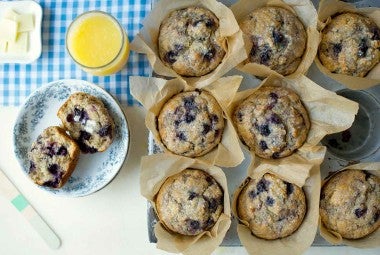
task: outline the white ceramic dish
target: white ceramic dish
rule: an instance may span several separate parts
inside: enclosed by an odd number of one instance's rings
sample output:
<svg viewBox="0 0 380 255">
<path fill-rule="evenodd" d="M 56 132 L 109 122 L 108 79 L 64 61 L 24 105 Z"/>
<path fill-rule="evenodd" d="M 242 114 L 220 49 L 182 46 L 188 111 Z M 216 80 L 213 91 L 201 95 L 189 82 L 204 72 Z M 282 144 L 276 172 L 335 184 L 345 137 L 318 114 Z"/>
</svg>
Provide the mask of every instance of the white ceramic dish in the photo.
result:
<svg viewBox="0 0 380 255">
<path fill-rule="evenodd" d="M 60 80 L 48 84 L 40 88 L 32 93 L 21 108 L 17 117 L 13 132 L 13 142 L 15 154 L 22 168 L 28 179 L 29 161 L 27 155 L 29 149 L 32 143 L 43 130 L 49 126 L 62 124 L 60 120 L 56 115 L 58 110 L 71 94 L 80 91 L 93 95 L 102 100 L 115 122 L 116 127 L 114 140 L 110 147 L 104 152 L 92 154 L 81 154 L 76 168 L 66 184 L 61 189 L 54 189 L 46 187 L 37 186 L 53 194 L 71 197 L 85 196 L 99 190 L 107 185 L 116 175 L 122 166 L 127 154 L 129 145 L 129 133 L 127 121 L 122 110 L 113 97 L 104 90 L 97 86 L 88 82 L 80 80 Z"/>
<path fill-rule="evenodd" d="M 37 3 L 33 1 L 0 1 L 0 19 L 8 9 L 12 9 L 16 12 L 20 14 L 34 14 L 34 30 L 29 33 L 29 37 L 28 52 L 25 54 L 20 54 L 0 53 L 0 63 L 18 63 L 27 64 L 32 62 L 39 58 L 41 54 L 42 48 L 41 29 L 43 13 L 41 6 Z"/>
</svg>

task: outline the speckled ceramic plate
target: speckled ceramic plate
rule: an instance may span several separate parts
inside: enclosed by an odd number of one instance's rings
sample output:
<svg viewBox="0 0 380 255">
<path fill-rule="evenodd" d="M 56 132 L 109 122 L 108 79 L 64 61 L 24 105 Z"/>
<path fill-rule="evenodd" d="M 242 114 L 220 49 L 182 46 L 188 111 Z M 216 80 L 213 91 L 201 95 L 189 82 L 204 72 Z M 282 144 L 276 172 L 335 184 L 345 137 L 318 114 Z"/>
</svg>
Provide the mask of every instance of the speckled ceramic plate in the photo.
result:
<svg viewBox="0 0 380 255">
<path fill-rule="evenodd" d="M 110 147 L 104 152 L 92 154 L 81 154 L 76 168 L 66 184 L 61 189 L 55 189 L 37 186 L 53 194 L 71 197 L 85 196 L 95 192 L 106 186 L 116 175 L 120 169 L 127 155 L 129 144 L 129 134 L 128 125 L 124 114 L 119 105 L 112 96 L 98 86 L 82 80 L 60 80 L 46 85 L 33 92 L 21 107 L 14 127 L 13 136 L 14 151 L 19 162 L 23 170 L 28 178 L 29 163 L 27 153 L 32 143 L 43 130 L 49 126 L 62 124 L 60 120 L 56 115 L 59 108 L 71 94 L 80 91 L 93 95 L 101 99 L 109 111 L 115 122 L 116 127 L 114 140 Z"/>
</svg>

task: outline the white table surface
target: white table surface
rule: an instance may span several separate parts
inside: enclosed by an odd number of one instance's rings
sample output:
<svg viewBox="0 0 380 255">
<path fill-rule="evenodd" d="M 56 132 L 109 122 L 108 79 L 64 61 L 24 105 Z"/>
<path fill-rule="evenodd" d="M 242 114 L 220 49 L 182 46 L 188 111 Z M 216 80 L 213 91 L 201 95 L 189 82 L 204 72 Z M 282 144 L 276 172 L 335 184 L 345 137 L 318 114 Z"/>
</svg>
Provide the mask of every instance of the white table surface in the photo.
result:
<svg viewBox="0 0 380 255">
<path fill-rule="evenodd" d="M 145 111 L 140 107 L 129 107 L 125 109 L 131 132 L 131 144 L 128 157 L 118 175 L 110 184 L 100 191 L 86 197 L 76 198 L 57 197 L 39 189 L 24 175 L 14 155 L 12 145 L 12 134 L 13 124 L 17 114 L 17 108 L 11 107 L 0 107 L 0 167 L 13 182 L 61 239 L 63 245 L 57 250 L 53 250 L 48 247 L 18 211 L 0 194 L 0 255 L 11 255 L 26 254 L 30 255 L 69 254 L 105 254 L 109 255 L 118 254 L 170 254 L 155 248 L 155 244 L 149 243 L 147 231 L 146 200 L 140 195 L 139 186 L 139 173 L 140 157 L 147 154 L 147 131 L 144 125 Z M 380 249 L 358 249 L 347 247 L 311 247 L 305 254 L 341 254 L 380 255 Z M 243 247 L 220 247 L 212 254 L 248 254 Z"/>
</svg>

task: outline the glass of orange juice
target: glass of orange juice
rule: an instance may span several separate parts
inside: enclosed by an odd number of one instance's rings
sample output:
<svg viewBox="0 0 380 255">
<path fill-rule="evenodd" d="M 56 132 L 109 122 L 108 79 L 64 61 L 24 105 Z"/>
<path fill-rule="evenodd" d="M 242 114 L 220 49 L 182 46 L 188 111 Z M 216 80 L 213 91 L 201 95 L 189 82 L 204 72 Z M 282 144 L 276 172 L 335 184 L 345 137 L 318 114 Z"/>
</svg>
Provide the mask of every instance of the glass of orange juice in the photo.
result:
<svg viewBox="0 0 380 255">
<path fill-rule="evenodd" d="M 85 71 L 94 75 L 103 76 L 113 74 L 121 70 L 128 60 L 129 52 L 129 42 L 125 31 L 118 21 L 114 17 L 107 13 L 100 11 L 89 11 L 78 16 L 70 25 L 66 34 L 66 47 L 73 60 Z"/>
</svg>

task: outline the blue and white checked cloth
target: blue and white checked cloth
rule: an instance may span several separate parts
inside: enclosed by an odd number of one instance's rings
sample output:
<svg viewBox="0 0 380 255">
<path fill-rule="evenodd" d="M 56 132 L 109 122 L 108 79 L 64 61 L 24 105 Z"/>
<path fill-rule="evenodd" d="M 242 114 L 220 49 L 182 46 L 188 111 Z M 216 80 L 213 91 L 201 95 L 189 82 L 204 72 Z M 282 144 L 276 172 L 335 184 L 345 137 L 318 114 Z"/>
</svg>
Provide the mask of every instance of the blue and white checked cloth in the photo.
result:
<svg viewBox="0 0 380 255">
<path fill-rule="evenodd" d="M 17 106 L 23 103 L 28 95 L 37 88 L 52 81 L 63 79 L 80 79 L 92 82 L 104 88 L 113 95 L 117 97 L 121 103 L 131 105 L 138 105 L 137 101 L 134 100 L 129 91 L 129 85 L 128 81 L 130 75 L 148 76 L 151 71 L 149 64 L 145 56 L 131 52 L 128 62 L 122 71 L 116 74 L 109 76 L 101 77 L 89 75 L 81 70 L 72 60 L 68 54 L 65 47 L 65 38 L 66 30 L 73 19 L 80 14 L 86 11 L 93 10 L 101 10 L 109 13 L 118 19 L 126 30 L 130 41 L 140 30 L 142 21 L 151 9 L 151 0 L 56 0 L 42 0 L 37 1 L 43 9 L 42 34 L 42 53 L 39 59 L 30 64 L 0 64 L 0 106 Z"/>
</svg>

